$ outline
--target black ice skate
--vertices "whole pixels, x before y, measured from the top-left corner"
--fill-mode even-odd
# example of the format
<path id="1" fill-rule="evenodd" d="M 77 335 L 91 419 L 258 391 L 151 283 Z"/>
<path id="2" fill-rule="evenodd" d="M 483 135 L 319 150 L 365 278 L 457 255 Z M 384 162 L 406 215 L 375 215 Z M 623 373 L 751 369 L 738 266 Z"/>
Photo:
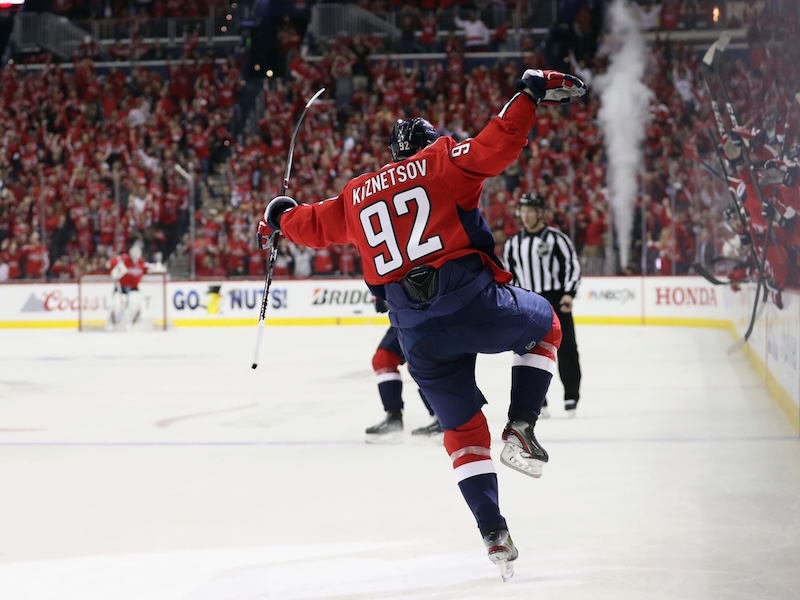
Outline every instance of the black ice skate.
<path id="1" fill-rule="evenodd" d="M 535 478 L 541 477 L 543 465 L 550 459 L 547 453 L 534 437 L 534 424 L 523 421 L 514 420 L 508 422 L 503 432 L 502 439 L 506 442 L 501 454 L 501 462 L 511 468 Z"/>
<path id="2" fill-rule="evenodd" d="M 576 415 L 576 409 L 578 404 L 578 400 L 570 399 L 565 400 L 565 407 L 566 415 L 570 418 L 574 418 Z"/>
<path id="3" fill-rule="evenodd" d="M 401 441 L 403 426 L 402 412 L 396 411 L 390 411 L 386 413 L 386 418 L 379 423 L 366 429 L 366 439 L 367 443 L 397 443 Z"/>
<path id="4" fill-rule="evenodd" d="M 443 430 L 438 420 L 434 418 L 433 422 L 428 425 L 420 427 L 415 429 L 411 431 L 412 436 L 426 436 L 430 437 L 439 435 L 443 433 Z"/>
<path id="5" fill-rule="evenodd" d="M 500 530 L 491 532 L 482 538 L 487 549 L 489 559 L 498 566 L 503 581 L 508 581 L 514 574 L 514 566 L 513 562 L 518 558 L 519 553 L 510 536 L 508 530 Z"/>

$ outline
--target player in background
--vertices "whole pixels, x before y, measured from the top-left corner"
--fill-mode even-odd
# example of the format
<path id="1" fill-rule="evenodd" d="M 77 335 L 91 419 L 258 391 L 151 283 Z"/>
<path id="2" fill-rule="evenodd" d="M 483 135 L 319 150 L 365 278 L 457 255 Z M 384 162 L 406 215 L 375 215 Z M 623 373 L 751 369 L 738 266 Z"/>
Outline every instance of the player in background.
<path id="1" fill-rule="evenodd" d="M 516 94 L 476 137 L 459 142 L 448 136 L 441 137 L 427 120 L 420 118 L 396 121 L 389 140 L 393 160 L 376 171 L 353 177 L 336 197 L 300 207 L 294 199 L 280 195 L 269 202 L 258 228 L 259 243 L 280 231 L 288 240 L 316 248 L 352 242 L 361 254 L 364 278 L 374 295 L 388 301 L 390 322 L 396 329 L 410 372 L 444 428 L 444 446 L 450 457 L 462 496 L 472 512 L 491 561 L 497 564 L 504 580 L 511 576 L 518 553 L 498 504 L 498 482 L 490 451 L 491 433 L 481 407 L 487 402 L 475 381 L 476 355 L 513 351 L 510 403 L 500 462 L 530 476 L 539 477 L 549 456 L 534 437 L 534 428 L 554 371 L 562 333 L 555 311 L 546 299 L 531 291 L 509 285 L 512 277 L 494 253 L 495 241 L 478 208 L 485 179 L 498 176 L 518 158 L 535 123 L 538 103 L 563 104 L 586 93 L 586 86 L 578 78 L 558 72 L 527 69 L 516 84 Z"/>
<path id="2" fill-rule="evenodd" d="M 404 403 L 402 397 L 403 384 L 399 366 L 406 363 L 398 337 L 397 328 L 390 326 L 372 357 L 372 366 L 376 376 L 379 394 L 386 416 L 383 421 L 366 429 L 367 443 L 384 442 L 397 442 L 403 429 L 403 415 Z M 420 390 L 421 399 L 433 421 L 428 425 L 412 430 L 412 436 L 432 436 L 442 433 L 442 428 L 432 409 Z M 388 313 L 388 305 L 383 299 L 375 298 L 376 311 L 380 313 Z"/>
<path id="3" fill-rule="evenodd" d="M 139 243 L 134 243 L 128 252 L 115 257 L 111 263 L 111 276 L 114 281 L 114 290 L 112 296 L 112 309 L 110 317 L 109 328 L 122 328 L 127 329 L 137 324 L 141 315 L 142 303 L 139 287 L 141 280 L 146 273 L 165 273 L 166 269 L 159 259 L 154 263 L 146 262 L 142 257 L 142 251 Z"/>

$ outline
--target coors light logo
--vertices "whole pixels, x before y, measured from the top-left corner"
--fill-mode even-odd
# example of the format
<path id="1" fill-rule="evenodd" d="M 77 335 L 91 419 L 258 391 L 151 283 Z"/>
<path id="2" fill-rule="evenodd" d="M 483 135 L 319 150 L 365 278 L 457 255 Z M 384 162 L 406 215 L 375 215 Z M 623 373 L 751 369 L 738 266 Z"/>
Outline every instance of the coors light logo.
<path id="1" fill-rule="evenodd" d="M 59 290 L 47 291 L 41 298 L 35 294 L 31 294 L 21 308 L 21 312 L 26 313 L 34 312 L 75 311 L 82 310 L 87 311 L 105 309 L 110 309 L 110 304 L 105 298 L 96 296 L 85 297 L 81 300 L 76 296 L 65 294 Z"/>

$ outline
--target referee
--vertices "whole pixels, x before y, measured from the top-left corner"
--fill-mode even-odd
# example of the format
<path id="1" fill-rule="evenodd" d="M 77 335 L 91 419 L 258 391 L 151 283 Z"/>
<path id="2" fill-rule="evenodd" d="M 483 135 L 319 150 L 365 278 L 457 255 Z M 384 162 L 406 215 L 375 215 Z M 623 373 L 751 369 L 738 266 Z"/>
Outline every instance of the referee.
<path id="1" fill-rule="evenodd" d="M 560 319 L 563 337 L 558 354 L 558 367 L 565 394 L 565 409 L 569 417 L 574 417 L 580 396 L 581 373 L 572 313 L 573 299 L 580 282 L 581 272 L 578 256 L 571 240 L 562 232 L 549 226 L 544 222 L 545 202 L 541 196 L 533 191 L 521 196 L 517 213 L 521 220 L 523 228 L 505 242 L 503 254 L 505 266 L 513 275 L 513 284 L 540 294 L 550 302 Z M 540 416 L 544 418 L 549 416 L 546 400 Z"/>

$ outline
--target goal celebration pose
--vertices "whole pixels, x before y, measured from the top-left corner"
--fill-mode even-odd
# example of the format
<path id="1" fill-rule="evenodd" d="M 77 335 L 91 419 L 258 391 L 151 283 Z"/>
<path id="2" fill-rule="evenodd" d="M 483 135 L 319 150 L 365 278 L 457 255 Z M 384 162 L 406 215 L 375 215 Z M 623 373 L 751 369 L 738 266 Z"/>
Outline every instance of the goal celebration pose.
<path id="1" fill-rule="evenodd" d="M 376 297 L 386 299 L 411 374 L 444 429 L 444 446 L 451 459 L 462 496 L 473 513 L 491 561 L 497 564 L 504 580 L 510 578 L 518 552 L 498 503 L 498 482 L 490 451 L 491 434 L 481 407 L 487 402 L 475 381 L 476 354 L 514 351 L 510 403 L 500 462 L 530 476 L 539 477 L 549 456 L 534 437 L 534 427 L 556 366 L 556 355 L 561 339 L 560 323 L 548 301 L 534 292 L 508 285 L 512 278 L 494 253 L 495 242 L 478 206 L 485 179 L 499 175 L 518 158 L 535 123 L 537 103 L 565 103 L 586 93 L 586 86 L 579 78 L 559 72 L 527 69 L 516 84 L 517 92 L 476 137 L 460 142 L 439 133 L 423 118 L 396 121 L 389 140 L 392 162 L 350 180 L 338 196 L 300 207 L 291 197 L 279 196 L 270 201 L 258 230 L 259 241 L 282 234 L 291 241 L 316 248 L 352 242 L 361 254 L 365 281 Z"/>

